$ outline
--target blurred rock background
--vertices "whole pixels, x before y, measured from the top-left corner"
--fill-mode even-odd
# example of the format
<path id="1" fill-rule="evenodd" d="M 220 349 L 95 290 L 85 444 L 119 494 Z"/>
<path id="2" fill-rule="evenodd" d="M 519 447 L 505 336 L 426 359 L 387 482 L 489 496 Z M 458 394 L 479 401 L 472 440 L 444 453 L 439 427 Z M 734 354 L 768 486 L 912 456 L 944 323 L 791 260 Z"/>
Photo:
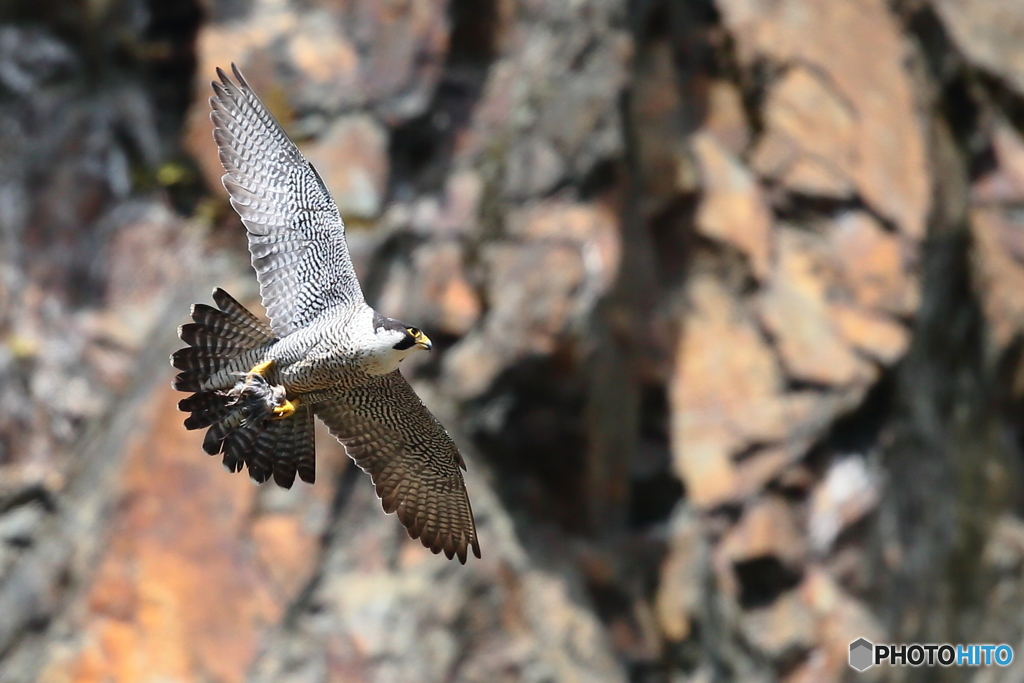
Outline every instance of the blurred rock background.
<path id="1" fill-rule="evenodd" d="M 1024 532 L 1020 461 L 1024 440 L 1024 12 L 1007 0 L 4 0 L 0 5 L 0 683 L 425 681 L 634 682 L 1024 681 L 1024 664 L 996 670 L 898 668 L 855 674 L 845 664 L 850 641 L 1005 642 L 1024 652 Z M 258 300 L 240 223 L 225 201 L 208 116 L 209 80 L 235 61 L 334 191 L 370 303 L 429 331 L 437 351 L 407 363 L 404 371 L 464 448 L 485 558 L 462 567 L 430 555 L 381 512 L 367 480 L 326 434 L 318 440 L 318 485 L 281 491 L 226 474 L 182 425 L 167 359 L 188 306 L 219 284 L 253 305 Z"/>

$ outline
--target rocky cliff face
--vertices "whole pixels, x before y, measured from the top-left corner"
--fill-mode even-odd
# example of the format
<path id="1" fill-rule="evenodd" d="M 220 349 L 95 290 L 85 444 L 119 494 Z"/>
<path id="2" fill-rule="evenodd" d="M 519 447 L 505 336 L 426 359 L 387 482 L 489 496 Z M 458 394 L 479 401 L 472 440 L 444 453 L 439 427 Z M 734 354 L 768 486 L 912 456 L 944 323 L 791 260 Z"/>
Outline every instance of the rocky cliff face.
<path id="1" fill-rule="evenodd" d="M 844 681 L 850 641 L 1019 642 L 1024 594 L 1024 523 L 1019 517 L 1024 292 L 1024 75 L 1019 54 L 1024 15 L 1000 1 L 659 0 L 191 1 L 17 2 L 0 7 L 0 682 L 36 681 Z M 206 105 L 213 68 L 236 62 L 324 177 L 345 217 L 356 265 L 373 306 L 429 330 L 437 351 L 403 369 L 464 449 L 485 558 L 462 567 L 429 554 L 380 511 L 368 482 L 327 434 L 318 436 L 318 485 L 285 492 L 225 474 L 181 425 L 166 359 L 188 307 L 216 284 L 255 304 L 241 225 L 224 200 Z M 967 670 L 877 669 L 873 680 L 963 680 Z M 1016 680 L 1010 668 L 987 680 Z"/>

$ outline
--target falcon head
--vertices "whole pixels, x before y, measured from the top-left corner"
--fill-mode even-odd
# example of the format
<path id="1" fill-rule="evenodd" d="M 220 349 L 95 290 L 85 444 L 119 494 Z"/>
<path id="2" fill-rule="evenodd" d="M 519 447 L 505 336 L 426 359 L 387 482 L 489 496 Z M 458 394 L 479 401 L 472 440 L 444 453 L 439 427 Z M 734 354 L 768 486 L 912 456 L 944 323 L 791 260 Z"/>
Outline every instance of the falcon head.
<path id="1" fill-rule="evenodd" d="M 421 330 L 394 319 L 385 317 L 377 314 L 374 321 L 375 334 L 378 344 L 389 351 L 387 355 L 393 356 L 398 362 L 417 349 L 432 350 L 432 342 Z"/>
<path id="2" fill-rule="evenodd" d="M 399 351 L 420 348 L 429 351 L 432 349 L 432 343 L 428 337 L 418 328 L 407 326 L 403 323 L 398 323 L 402 328 L 402 338 L 393 345 L 394 349 Z"/>

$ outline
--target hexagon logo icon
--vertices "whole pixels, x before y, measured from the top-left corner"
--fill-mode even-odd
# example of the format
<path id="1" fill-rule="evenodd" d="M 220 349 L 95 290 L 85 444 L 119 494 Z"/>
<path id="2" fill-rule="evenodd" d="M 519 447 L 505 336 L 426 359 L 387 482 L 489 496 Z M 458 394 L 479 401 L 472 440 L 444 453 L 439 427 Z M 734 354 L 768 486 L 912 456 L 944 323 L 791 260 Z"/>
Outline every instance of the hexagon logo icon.
<path id="1" fill-rule="evenodd" d="M 849 659 L 849 665 L 860 672 L 865 670 L 873 665 L 873 644 L 862 637 L 850 644 Z"/>

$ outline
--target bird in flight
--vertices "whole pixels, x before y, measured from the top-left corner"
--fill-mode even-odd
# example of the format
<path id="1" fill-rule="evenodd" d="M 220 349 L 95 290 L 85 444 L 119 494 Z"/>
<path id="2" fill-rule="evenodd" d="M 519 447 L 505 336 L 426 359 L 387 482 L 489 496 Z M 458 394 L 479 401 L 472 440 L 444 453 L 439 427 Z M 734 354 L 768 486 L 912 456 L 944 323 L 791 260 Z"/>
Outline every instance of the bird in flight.
<path id="1" fill-rule="evenodd" d="M 247 231 L 249 250 L 269 324 L 258 318 L 220 288 L 213 291 L 214 306 L 193 304 L 190 323 L 180 326 L 179 336 L 188 346 L 171 355 L 171 365 L 180 370 L 173 388 L 193 394 L 179 401 L 178 409 L 191 414 L 184 422 L 186 429 L 208 428 L 202 448 L 212 456 L 221 452 L 224 466 L 233 473 L 247 467 L 250 477 L 260 485 L 272 478 L 281 487 L 290 488 L 296 476 L 311 485 L 315 480 L 314 415 L 323 421 L 357 465 L 371 476 L 385 513 L 395 512 L 410 535 L 429 549 L 465 563 L 469 549 L 480 558 L 479 540 L 463 476 L 465 463 L 452 439 L 411 388 L 398 369 L 399 363 L 414 352 L 431 349 L 431 341 L 421 330 L 378 313 L 365 302 L 347 247 L 343 220 L 319 173 L 304 158 L 237 69 L 233 64 L 234 83 L 219 67 L 211 101 L 214 136 L 225 173 L 221 180 Z"/>

